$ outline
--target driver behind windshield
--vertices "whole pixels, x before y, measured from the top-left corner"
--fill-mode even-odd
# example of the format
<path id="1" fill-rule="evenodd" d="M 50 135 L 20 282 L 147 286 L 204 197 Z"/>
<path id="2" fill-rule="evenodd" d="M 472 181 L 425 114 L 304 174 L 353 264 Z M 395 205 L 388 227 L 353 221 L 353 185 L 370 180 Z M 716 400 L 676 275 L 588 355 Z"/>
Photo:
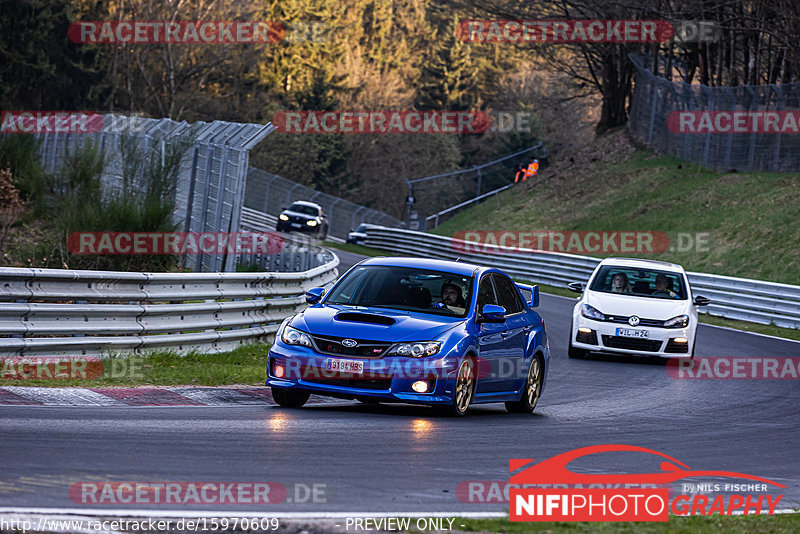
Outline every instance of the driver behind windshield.
<path id="1" fill-rule="evenodd" d="M 457 285 L 451 282 L 445 282 L 441 287 L 441 303 L 445 305 L 449 308 L 459 308 L 453 310 L 458 313 L 463 313 L 466 306 L 465 300 L 463 296 L 461 288 Z"/>
<path id="2" fill-rule="evenodd" d="M 663 274 L 657 274 L 655 281 L 655 288 L 654 295 L 661 294 L 665 294 L 672 298 L 677 297 L 676 293 L 671 290 L 671 283 L 667 276 Z"/>

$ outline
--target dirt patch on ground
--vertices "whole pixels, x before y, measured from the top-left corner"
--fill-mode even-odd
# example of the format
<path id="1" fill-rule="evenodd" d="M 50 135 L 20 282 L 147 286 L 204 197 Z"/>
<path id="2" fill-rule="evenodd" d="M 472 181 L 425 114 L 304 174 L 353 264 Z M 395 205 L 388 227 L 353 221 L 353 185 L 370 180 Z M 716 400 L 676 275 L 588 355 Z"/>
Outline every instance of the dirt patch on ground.
<path id="1" fill-rule="evenodd" d="M 552 191 L 554 197 L 565 200 L 583 196 L 590 192 L 595 188 L 591 185 L 601 179 L 607 188 L 609 181 L 623 183 L 627 181 L 624 173 L 619 173 L 614 175 L 597 173 L 599 168 L 606 168 L 610 165 L 628 160 L 633 154 L 635 149 L 625 130 L 621 129 L 596 138 L 590 143 L 572 153 L 567 157 L 551 162 L 549 166 L 542 171 L 540 180 L 535 180 L 529 184 L 528 188 L 539 187 L 543 185 Z"/>

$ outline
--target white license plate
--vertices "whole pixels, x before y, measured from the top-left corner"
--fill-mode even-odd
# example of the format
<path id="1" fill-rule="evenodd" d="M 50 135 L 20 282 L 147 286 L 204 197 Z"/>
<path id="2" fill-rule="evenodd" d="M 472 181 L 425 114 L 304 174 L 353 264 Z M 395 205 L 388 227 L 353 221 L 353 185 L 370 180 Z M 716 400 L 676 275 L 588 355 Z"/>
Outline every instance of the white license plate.
<path id="1" fill-rule="evenodd" d="M 645 330 L 640 330 L 624 328 L 616 328 L 616 335 L 625 337 L 644 338 L 649 338 L 649 331 Z"/>
<path id="2" fill-rule="evenodd" d="M 335 359 L 326 359 L 326 370 L 331 371 L 336 371 L 357 374 L 363 374 L 364 362 L 355 360 Z"/>
<path id="3" fill-rule="evenodd" d="M 301 228 L 302 226 L 301 224 L 297 223 L 291 223 L 291 227 L 294 228 Z"/>

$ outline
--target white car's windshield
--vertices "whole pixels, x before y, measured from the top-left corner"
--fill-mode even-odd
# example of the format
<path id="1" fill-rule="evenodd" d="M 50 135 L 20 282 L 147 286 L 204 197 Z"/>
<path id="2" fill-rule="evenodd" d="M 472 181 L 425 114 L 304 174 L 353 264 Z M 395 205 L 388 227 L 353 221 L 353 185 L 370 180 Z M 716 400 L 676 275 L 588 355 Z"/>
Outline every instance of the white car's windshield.
<path id="1" fill-rule="evenodd" d="M 612 266 L 608 265 L 600 268 L 589 289 L 600 292 L 623 294 L 642 297 L 668 299 L 677 299 L 682 300 L 687 298 L 687 292 L 684 282 L 683 276 L 679 273 L 658 270 L 644 269 L 622 266 Z"/>

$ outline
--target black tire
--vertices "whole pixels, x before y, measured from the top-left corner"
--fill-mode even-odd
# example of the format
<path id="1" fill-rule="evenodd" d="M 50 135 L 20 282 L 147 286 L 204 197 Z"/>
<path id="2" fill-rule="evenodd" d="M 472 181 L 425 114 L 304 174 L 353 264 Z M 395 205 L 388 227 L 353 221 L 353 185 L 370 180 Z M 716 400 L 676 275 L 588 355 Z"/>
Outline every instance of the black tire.
<path id="1" fill-rule="evenodd" d="M 310 396 L 310 393 L 306 391 L 272 387 L 271 389 L 273 398 L 277 405 L 284 407 L 295 408 L 302 407 L 308 400 Z"/>
<path id="2" fill-rule="evenodd" d="M 475 389 L 475 378 L 476 374 L 475 361 L 472 357 L 466 357 L 461 361 L 456 379 L 456 385 L 452 403 L 442 408 L 443 412 L 447 415 L 458 417 L 465 416 L 473 397 Z"/>
<path id="3" fill-rule="evenodd" d="M 584 349 L 577 348 L 572 345 L 573 323 L 570 324 L 569 334 L 568 357 L 574 359 L 584 359 L 588 351 Z"/>
<path id="4" fill-rule="evenodd" d="M 328 232 L 328 227 L 329 226 L 325 225 L 321 227 L 319 235 L 319 239 L 324 241 L 326 239 Z"/>
<path id="5" fill-rule="evenodd" d="M 584 359 L 587 353 L 586 349 L 580 349 L 573 346 L 571 342 L 568 348 L 568 357 L 574 359 Z"/>
<path id="6" fill-rule="evenodd" d="M 510 401 L 505 403 L 507 411 L 513 413 L 533 413 L 538 403 L 541 394 L 544 377 L 544 362 L 538 354 L 533 357 L 527 373 L 526 382 L 520 397 L 520 401 Z"/>

